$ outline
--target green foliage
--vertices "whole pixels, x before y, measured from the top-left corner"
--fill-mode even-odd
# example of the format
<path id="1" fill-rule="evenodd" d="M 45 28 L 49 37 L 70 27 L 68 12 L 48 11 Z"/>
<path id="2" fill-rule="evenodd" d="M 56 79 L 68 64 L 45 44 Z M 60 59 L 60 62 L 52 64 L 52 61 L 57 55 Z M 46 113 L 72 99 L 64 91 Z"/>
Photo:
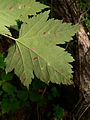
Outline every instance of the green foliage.
<path id="1" fill-rule="evenodd" d="M 12 80 L 12 76 L 13 77 L 11 73 L 6 74 L 5 72 L 1 72 L 1 78 L 3 81 L 7 81 Z"/>
<path id="2" fill-rule="evenodd" d="M 0 82 L 0 99 L 1 97 L 0 102 L 1 114 L 7 113 L 11 111 L 16 111 L 16 109 L 21 108 L 21 102 L 24 106 L 24 102 L 26 101 L 22 102 L 23 100 L 24 99 L 25 101 L 26 99 L 24 98 L 25 96 L 26 95 L 22 94 L 23 95 L 22 99 L 20 99 L 19 101 L 18 99 L 18 95 L 20 98 L 19 90 L 16 89 L 18 88 L 11 83 L 10 82 L 12 79 L 12 75 L 10 73 L 6 75 L 5 72 L 2 72 L 0 75 L 1 75 L 0 78 L 1 79 Z"/>
<path id="3" fill-rule="evenodd" d="M 12 96 L 4 95 L 0 104 L 0 105 L 2 109 L 2 115 L 4 113 L 8 113 L 10 111 L 14 111 L 19 108 L 19 103 L 15 96 Z"/>
<path id="4" fill-rule="evenodd" d="M 47 0 L 39 0 L 41 3 L 46 4 L 47 4 Z"/>
<path id="5" fill-rule="evenodd" d="M 64 113 L 64 109 L 62 107 L 61 108 L 59 104 L 58 104 L 54 106 L 52 110 L 54 111 L 50 112 L 52 111 L 48 112 L 48 117 L 49 115 L 51 119 L 52 118 L 53 120 L 63 120 Z M 53 115 L 53 118 L 52 117 Z"/>
<path id="6" fill-rule="evenodd" d="M 23 90 L 18 90 L 17 95 L 17 96 L 20 100 L 25 101 L 28 99 L 28 95 L 27 91 Z"/>
<path id="7" fill-rule="evenodd" d="M 90 32 L 90 16 L 88 12 L 82 17 L 82 23 L 84 27 L 86 30 L 86 32 Z M 90 36 L 90 35 L 89 34 L 89 36 Z"/>
<path id="8" fill-rule="evenodd" d="M 32 82 L 32 84 L 30 86 L 29 92 L 30 90 L 29 95 L 29 97 L 30 101 L 38 104 L 39 106 L 39 107 L 44 105 L 46 102 L 46 100 L 44 96 L 43 97 L 43 93 L 44 89 L 48 86 L 46 84 L 42 82 L 35 78 Z M 40 91 L 42 92 L 39 92 Z"/>
<path id="9" fill-rule="evenodd" d="M 90 7 L 90 1 L 89 0 L 85 1 L 86 0 L 80 0 L 80 10 L 87 9 L 89 9 Z"/>
<path id="10" fill-rule="evenodd" d="M 0 99 L 1 97 L 0 102 L 1 114 L 7 113 L 11 111 L 15 111 L 20 108 L 22 108 L 28 106 L 29 106 L 30 102 L 29 104 L 28 98 L 28 94 L 27 91 L 22 89 L 20 90 L 17 89 L 17 87 L 8 81 L 4 80 L 6 81 L 0 80 L 0 83 L 3 83 L 1 84 L 0 85 Z"/>
<path id="11" fill-rule="evenodd" d="M 53 100 L 55 98 L 60 96 L 60 92 L 58 91 L 56 87 L 52 87 L 50 91 L 50 94 L 48 96 L 48 100 Z"/>
<path id="12" fill-rule="evenodd" d="M 62 120 L 64 115 L 64 111 L 58 104 L 56 107 L 55 105 L 54 112 L 54 120 Z"/>
<path id="13" fill-rule="evenodd" d="M 55 97 L 59 96 L 60 94 L 60 92 L 59 94 L 56 88 L 57 87 L 52 87 L 51 92 L 52 92 L 52 96 Z"/>
<path id="14" fill-rule="evenodd" d="M 45 98 L 37 93 L 36 93 L 32 91 L 30 91 L 30 100 L 33 102 L 35 102 L 39 104 L 39 106 L 43 105 L 45 102 Z"/>
<path id="15" fill-rule="evenodd" d="M 4 58 L 3 54 L 0 52 L 0 68 L 3 69 L 4 69 L 5 65 Z"/>
<path id="16" fill-rule="evenodd" d="M 13 82 L 11 82 L 13 78 L 13 77 L 12 73 L 10 73 L 6 74 L 4 70 L 5 65 L 4 60 L 3 54 L 1 52 L 0 54 L 1 55 L 0 58 L 1 65 L 0 68 L 1 66 L 0 77 L 0 115 L 5 114 L 3 113 L 7 113 L 11 111 L 15 111 L 20 108 L 23 107 L 27 106 L 28 103 L 27 98 L 28 100 L 27 91 L 25 90 L 18 90 L 16 86 L 11 83 Z"/>
<path id="17" fill-rule="evenodd" d="M 80 21 L 84 27 L 87 33 L 88 31 L 90 34 L 90 0 L 80 0 L 78 4 L 77 3 L 78 1 L 77 0 L 73 0 L 76 8 L 77 8 L 78 15 L 80 16 L 79 20 L 80 19 L 79 23 Z M 89 36 L 90 36 L 90 35 L 89 34 Z"/>

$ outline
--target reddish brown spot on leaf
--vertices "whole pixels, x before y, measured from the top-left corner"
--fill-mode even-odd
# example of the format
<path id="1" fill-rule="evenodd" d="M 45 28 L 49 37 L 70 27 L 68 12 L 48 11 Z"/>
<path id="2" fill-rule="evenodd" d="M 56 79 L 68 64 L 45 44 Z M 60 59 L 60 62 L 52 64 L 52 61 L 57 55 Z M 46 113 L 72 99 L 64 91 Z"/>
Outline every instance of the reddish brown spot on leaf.
<path id="1" fill-rule="evenodd" d="M 55 37 L 56 36 L 56 32 L 54 32 Z"/>
<path id="2" fill-rule="evenodd" d="M 13 7 L 12 4 L 9 8 L 10 12 L 11 11 Z"/>
<path id="3" fill-rule="evenodd" d="M 38 60 L 38 57 L 34 57 L 33 60 Z"/>
<path id="4" fill-rule="evenodd" d="M 30 49 L 33 51 L 36 49 L 34 48 Z"/>
<path id="5" fill-rule="evenodd" d="M 43 32 L 43 35 L 46 36 L 46 32 Z"/>
<path id="6" fill-rule="evenodd" d="M 24 77 L 24 83 L 26 81 L 26 77 Z"/>
<path id="7" fill-rule="evenodd" d="M 24 10 L 26 6 L 24 3 Z"/>
<path id="8" fill-rule="evenodd" d="M 26 77 L 24 72 L 24 83 L 26 81 Z"/>

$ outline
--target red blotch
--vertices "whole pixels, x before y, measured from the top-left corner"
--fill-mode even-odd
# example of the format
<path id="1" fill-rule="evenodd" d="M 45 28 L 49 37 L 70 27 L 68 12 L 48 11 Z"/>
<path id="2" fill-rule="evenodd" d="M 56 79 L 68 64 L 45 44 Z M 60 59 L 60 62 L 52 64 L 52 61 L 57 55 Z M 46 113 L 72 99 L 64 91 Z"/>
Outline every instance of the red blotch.
<path id="1" fill-rule="evenodd" d="M 33 51 L 36 49 L 34 48 L 30 49 Z"/>
<path id="2" fill-rule="evenodd" d="M 24 3 L 24 10 L 26 6 Z"/>
<path id="3" fill-rule="evenodd" d="M 56 32 L 54 32 L 55 37 L 56 36 Z"/>
<path id="4" fill-rule="evenodd" d="M 9 8 L 10 12 L 11 11 L 13 7 L 12 4 Z"/>
<path id="5" fill-rule="evenodd" d="M 43 35 L 46 36 L 46 32 L 43 32 Z"/>
<path id="6" fill-rule="evenodd" d="M 24 78 L 23 76 L 24 79 L 24 83 L 26 81 L 26 77 L 24 72 Z"/>
<path id="7" fill-rule="evenodd" d="M 34 57 L 33 60 L 38 60 L 38 57 Z"/>
<path id="8" fill-rule="evenodd" d="M 26 77 L 24 77 L 24 83 L 26 81 Z"/>

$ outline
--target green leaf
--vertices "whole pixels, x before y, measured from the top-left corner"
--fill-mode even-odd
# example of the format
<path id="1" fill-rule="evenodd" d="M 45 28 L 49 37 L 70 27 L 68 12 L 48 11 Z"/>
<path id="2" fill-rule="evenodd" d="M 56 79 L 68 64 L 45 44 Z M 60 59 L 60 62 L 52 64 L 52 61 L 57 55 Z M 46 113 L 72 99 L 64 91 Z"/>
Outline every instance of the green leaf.
<path id="1" fill-rule="evenodd" d="M 30 91 L 30 92 L 29 96 L 31 101 L 34 102 L 38 102 L 38 101 L 40 97 L 37 93 Z"/>
<path id="2" fill-rule="evenodd" d="M 56 97 L 59 97 L 60 96 L 60 92 L 58 91 L 56 87 L 52 87 L 50 91 L 51 91 L 48 95 L 48 100 L 52 100 Z"/>
<path id="3" fill-rule="evenodd" d="M 45 102 L 45 98 L 44 97 L 39 95 L 39 94 L 32 91 L 31 90 L 29 96 L 31 101 L 34 102 L 38 102 L 38 103 L 41 107 Z"/>
<path id="4" fill-rule="evenodd" d="M 5 74 L 7 73 L 3 72 L 1 74 L 1 79 L 7 81 L 12 80 L 12 74 L 11 73 Z"/>
<path id="5" fill-rule="evenodd" d="M 10 25 L 12 25 L 16 24 L 15 19 L 16 21 L 16 15 L 15 17 L 12 11 L 11 10 L 13 5 L 14 7 L 14 3 L 12 3 L 12 0 L 7 0 L 9 1 L 4 0 L 2 1 L 0 0 L 0 34 L 10 34 L 9 30 L 5 27 L 8 26 L 6 27 L 10 27 Z"/>
<path id="6" fill-rule="evenodd" d="M 66 84 L 70 84 L 72 83 L 70 79 L 72 78 L 72 66 L 68 63 L 73 62 L 73 59 L 71 55 L 64 50 L 66 49 L 56 46 L 56 44 L 66 43 L 64 42 L 66 41 L 70 42 L 71 36 L 72 36 L 77 32 L 78 28 L 75 24 L 75 27 L 68 23 L 62 23 L 62 21 L 52 19 L 47 21 L 49 12 L 44 12 L 46 13 L 40 13 L 42 14 L 36 16 L 29 20 L 27 24 L 24 23 L 21 28 L 20 35 L 18 39 L 16 39 L 16 44 L 10 47 L 9 49 L 7 58 L 5 59 L 6 65 L 6 72 L 9 72 L 13 70 L 14 69 L 17 76 L 21 78 L 22 83 L 28 87 L 34 77 L 33 71 L 37 77 L 38 78 L 46 83 L 49 83 L 50 81 L 54 83 L 60 84 L 61 83 Z"/>
<path id="7" fill-rule="evenodd" d="M 8 100 L 8 96 L 6 95 L 4 95 L 1 102 L 0 101 L 0 106 L 2 109 L 2 113 L 4 113 L 8 112 L 8 108 L 9 110 L 8 105 L 9 101 Z"/>
<path id="8" fill-rule="evenodd" d="M 36 15 L 36 12 L 40 12 L 42 9 L 47 8 L 47 6 L 42 4 L 38 2 L 35 2 L 35 0 L 2 0 L 4 1 L 0 0 L 0 34 L 7 34 L 11 35 L 9 31 L 6 27 L 6 26 L 9 27 L 15 25 L 16 25 L 16 20 L 19 20 L 17 19 L 24 21 L 26 21 L 28 19 L 28 15 Z"/>
<path id="9" fill-rule="evenodd" d="M 14 97 L 16 96 L 11 96 L 11 97 L 7 95 L 4 95 L 2 99 L 1 104 L 2 113 L 7 113 L 11 111 L 14 111 L 14 113 L 16 109 L 20 108 L 19 103 L 19 101 Z"/>
<path id="10" fill-rule="evenodd" d="M 4 81 L 0 80 L 0 88 L 2 86 L 3 82 Z"/>
<path id="11" fill-rule="evenodd" d="M 36 91 L 38 91 L 41 87 L 42 84 L 41 81 L 34 79 L 34 81 L 32 83 L 32 89 Z"/>
<path id="12" fill-rule="evenodd" d="M 3 93 L 3 91 L 0 91 L 0 97 Z"/>
<path id="13" fill-rule="evenodd" d="M 64 110 L 58 105 L 56 107 L 55 105 L 54 111 L 54 115 L 55 117 L 60 119 L 63 118 L 64 114 Z"/>
<path id="14" fill-rule="evenodd" d="M 5 83 L 2 85 L 3 92 L 4 91 L 10 95 L 12 95 L 17 91 L 16 87 L 11 84 L 7 82 L 3 82 Z"/>
<path id="15" fill-rule="evenodd" d="M 0 52 L 0 68 L 4 69 L 5 65 L 3 54 Z"/>
<path id="16" fill-rule="evenodd" d="M 51 93 L 53 97 L 57 97 L 61 95 L 60 94 L 56 88 L 57 87 L 52 87 L 51 89 Z"/>
<path id="17" fill-rule="evenodd" d="M 17 92 L 17 96 L 20 100 L 25 101 L 28 99 L 28 95 L 26 91 L 22 91 L 22 89 L 20 92 L 20 90 Z"/>
<path id="18" fill-rule="evenodd" d="M 22 25 L 22 29 L 20 31 L 20 37 L 23 37 L 23 40 L 24 44 L 28 46 L 29 45 L 31 45 L 31 41 L 30 43 L 28 39 L 27 41 L 28 38 L 27 39 L 26 37 L 27 33 L 29 38 L 30 36 L 30 39 L 35 40 L 33 41 L 37 42 L 37 38 L 41 44 L 43 39 L 43 43 L 50 46 L 54 45 L 55 46 L 57 44 L 64 44 L 66 42 L 70 42 L 68 41 L 72 40 L 72 36 L 76 33 L 78 29 L 78 25 L 71 25 L 71 23 L 61 23 L 63 22 L 62 20 L 58 20 L 50 19 L 47 21 L 48 17 L 49 17 L 48 15 L 50 11 L 46 11 L 48 12 L 44 12 L 42 15 L 42 13 L 39 15 L 27 21 L 28 24 L 24 24 Z M 26 43 L 25 40 L 25 38 L 26 39 Z"/>

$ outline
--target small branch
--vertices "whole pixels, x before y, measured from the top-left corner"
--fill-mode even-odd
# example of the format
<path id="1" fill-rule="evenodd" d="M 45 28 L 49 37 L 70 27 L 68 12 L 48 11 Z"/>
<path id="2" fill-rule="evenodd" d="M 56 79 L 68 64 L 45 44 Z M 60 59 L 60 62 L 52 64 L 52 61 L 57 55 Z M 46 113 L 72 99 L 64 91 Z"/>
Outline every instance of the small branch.
<path id="1" fill-rule="evenodd" d="M 46 91 L 47 87 L 45 87 L 43 91 L 42 95 L 43 97 Z"/>
<path id="2" fill-rule="evenodd" d="M 85 11 L 81 14 L 79 19 L 78 22 L 81 23 L 81 20 L 82 18 L 90 9 L 86 10 L 88 11 Z"/>

